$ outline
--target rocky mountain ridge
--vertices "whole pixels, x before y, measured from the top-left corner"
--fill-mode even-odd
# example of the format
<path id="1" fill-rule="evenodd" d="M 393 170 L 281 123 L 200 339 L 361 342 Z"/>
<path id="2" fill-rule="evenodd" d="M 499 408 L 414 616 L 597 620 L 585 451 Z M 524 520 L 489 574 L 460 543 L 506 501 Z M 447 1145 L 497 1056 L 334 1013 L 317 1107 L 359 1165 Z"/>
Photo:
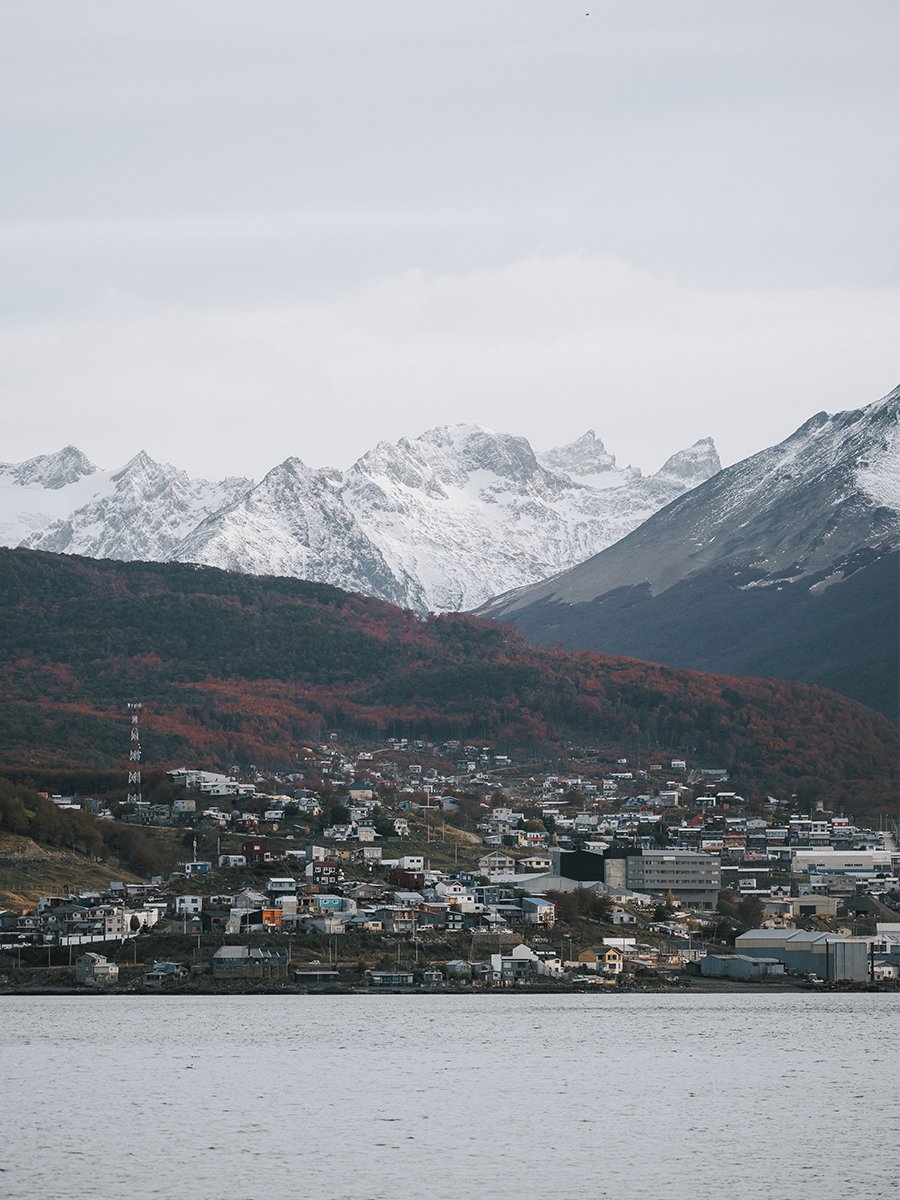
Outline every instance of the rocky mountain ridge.
<path id="1" fill-rule="evenodd" d="M 672 456 L 657 474 L 645 477 L 637 467 L 619 467 L 592 430 L 573 443 L 537 455 L 526 439 L 472 425 L 439 426 L 413 439 L 379 443 L 346 471 L 310 468 L 300 458 L 288 457 L 256 484 L 247 479 L 193 480 L 173 466 L 157 463 L 142 451 L 118 472 L 100 472 L 74 446 L 18 464 L 0 466 L 0 544 L 120 560 L 196 562 L 244 573 L 283 575 L 329 583 L 423 612 L 470 609 L 501 589 L 534 582 L 575 564 L 618 540 L 664 505 L 721 469 L 712 439 L 704 439 Z"/>

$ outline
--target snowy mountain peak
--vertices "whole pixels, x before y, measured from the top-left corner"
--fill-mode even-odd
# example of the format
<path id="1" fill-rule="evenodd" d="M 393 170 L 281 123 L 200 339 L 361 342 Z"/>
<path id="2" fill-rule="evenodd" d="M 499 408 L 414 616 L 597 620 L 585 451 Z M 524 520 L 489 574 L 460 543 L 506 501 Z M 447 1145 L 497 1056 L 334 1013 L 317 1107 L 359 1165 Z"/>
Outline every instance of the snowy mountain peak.
<path id="1" fill-rule="evenodd" d="M 422 611 L 446 611 L 473 607 L 501 588 L 528 584 L 568 568 L 614 542 L 685 491 L 684 479 L 645 479 L 638 470 L 618 467 L 592 429 L 568 446 L 549 453 L 566 469 L 537 456 L 526 438 L 472 424 L 437 426 L 416 437 L 381 442 L 345 472 L 310 467 L 298 457 L 289 457 L 270 470 L 258 485 L 238 478 L 210 484 L 140 452 L 115 474 L 99 473 L 76 486 L 81 490 L 59 493 L 59 505 L 25 511 L 0 490 L 0 501 L 16 511 L 16 520 L 0 530 L 2 540 L 57 552 L 123 559 L 170 559 L 205 563 L 235 571 L 294 576 L 333 584 Z"/>
<path id="2" fill-rule="evenodd" d="M 52 490 L 58 490 L 96 472 L 97 468 L 76 446 L 68 445 L 56 453 L 38 456 L 17 464 L 3 464 L 0 468 L 16 486 L 31 487 L 36 486 Z"/>
<path id="3" fill-rule="evenodd" d="M 132 483 L 146 476 L 158 476 L 162 473 L 167 474 L 177 473 L 177 469 L 171 466 L 158 463 L 144 450 L 142 449 L 111 476 L 114 483 L 125 481 Z"/>
<path id="4" fill-rule="evenodd" d="M 586 481 L 616 470 L 616 457 L 606 451 L 603 441 L 599 439 L 593 429 L 589 429 L 575 441 L 552 449 L 539 455 L 540 462 L 546 467 L 554 471 L 563 473 L 574 479 Z"/>
<path id="5" fill-rule="evenodd" d="M 706 437 L 697 441 L 691 446 L 672 455 L 652 478 L 660 480 L 680 483 L 687 489 L 694 488 L 721 470 L 721 463 L 713 439 Z"/>
<path id="6" fill-rule="evenodd" d="M 900 385 L 899 385 L 871 406 L 872 410 L 885 410 L 891 413 L 896 414 L 898 402 L 900 404 Z"/>
<path id="7" fill-rule="evenodd" d="M 436 427 L 423 433 L 414 443 L 432 467 L 437 469 L 449 465 L 453 471 L 462 471 L 468 474 L 477 471 L 488 471 L 503 478 L 514 479 L 530 478 L 538 468 L 538 463 L 530 444 L 524 437 L 498 432 L 477 424 L 460 424 Z"/>
<path id="8" fill-rule="evenodd" d="M 169 464 L 160 464 L 142 450 L 115 473 L 97 473 L 86 481 L 90 489 L 77 485 L 65 489 L 72 495 L 66 508 L 56 518 L 33 523 L 31 532 L 20 539 L 23 546 L 55 552 L 128 560 L 142 559 L 153 561 L 168 558 L 178 542 L 208 516 L 233 503 L 253 485 L 249 480 L 234 479 L 219 483 L 190 479 L 186 473 Z"/>
<path id="9" fill-rule="evenodd" d="M 620 588 L 647 588 L 654 597 L 706 571 L 724 570 L 750 579 L 745 587 L 780 586 L 821 575 L 820 584 L 843 573 L 841 564 L 863 549 L 879 552 L 900 547 L 900 393 L 892 400 L 833 415 L 818 414 L 781 442 L 721 471 L 661 509 L 627 536 L 576 567 L 489 606 L 491 614 L 503 617 L 532 605 L 560 602 L 568 604 L 590 603 Z M 708 465 L 714 448 L 698 443 L 686 453 L 692 455 Z"/>
<path id="10" fill-rule="evenodd" d="M 299 456 L 290 456 L 270 470 L 264 478 L 288 475 L 303 479 L 310 477 L 316 473 L 314 469 L 309 467 Z"/>

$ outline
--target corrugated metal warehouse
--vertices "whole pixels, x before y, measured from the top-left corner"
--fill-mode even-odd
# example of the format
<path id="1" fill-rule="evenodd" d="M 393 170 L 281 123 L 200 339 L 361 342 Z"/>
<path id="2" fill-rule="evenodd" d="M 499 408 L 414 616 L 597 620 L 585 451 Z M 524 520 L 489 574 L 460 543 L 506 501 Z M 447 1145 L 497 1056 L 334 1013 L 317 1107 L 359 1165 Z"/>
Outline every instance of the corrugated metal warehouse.
<path id="1" fill-rule="evenodd" d="M 801 930 L 753 929 L 739 936 L 735 941 L 735 949 L 737 953 L 758 958 L 777 958 L 790 970 L 802 973 L 812 973 L 826 981 L 847 981 L 866 982 L 869 978 L 869 949 L 866 942 L 834 934 L 818 933 Z"/>

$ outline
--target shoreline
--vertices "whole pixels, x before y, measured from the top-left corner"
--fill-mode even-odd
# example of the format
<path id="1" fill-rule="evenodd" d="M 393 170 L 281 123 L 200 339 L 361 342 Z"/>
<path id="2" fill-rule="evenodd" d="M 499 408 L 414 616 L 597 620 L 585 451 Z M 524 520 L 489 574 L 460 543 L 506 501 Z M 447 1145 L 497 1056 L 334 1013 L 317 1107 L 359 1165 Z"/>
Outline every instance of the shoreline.
<path id="1" fill-rule="evenodd" d="M 406 996 L 410 997 L 461 996 L 485 997 L 498 996 L 559 995 L 629 996 L 666 995 L 694 996 L 716 994 L 743 995 L 802 994 L 896 994 L 900 989 L 880 984 L 839 983 L 811 985 L 798 982 L 774 987 L 731 980 L 706 980 L 701 988 L 688 985 L 609 988 L 545 987 L 475 989 L 446 987 L 437 988 L 301 987 L 289 984 L 282 986 L 204 988 L 175 986 L 156 988 L 87 988 L 74 986 L 5 988 L 0 990 L 0 999 L 51 996 L 108 997 L 144 997 L 191 996 L 200 999 L 212 997 L 285 996 Z"/>

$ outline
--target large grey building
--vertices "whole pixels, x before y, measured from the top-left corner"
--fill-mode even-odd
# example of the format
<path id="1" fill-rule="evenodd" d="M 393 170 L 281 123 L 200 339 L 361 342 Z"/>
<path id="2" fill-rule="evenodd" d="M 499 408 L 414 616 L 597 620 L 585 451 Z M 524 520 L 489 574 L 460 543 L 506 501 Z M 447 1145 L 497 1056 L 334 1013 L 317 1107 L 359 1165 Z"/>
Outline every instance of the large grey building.
<path id="1" fill-rule="evenodd" d="M 626 858 L 626 885 L 631 890 L 664 896 L 669 892 L 680 902 L 695 908 L 712 909 L 716 907 L 720 885 L 720 856 L 682 850 L 645 851 Z"/>
<path id="2" fill-rule="evenodd" d="M 858 940 L 840 935 L 791 929 L 752 929 L 736 938 L 735 949 L 737 953 L 754 957 L 778 958 L 789 970 L 814 974 L 824 981 L 847 980 L 863 982 L 870 978 L 869 947 L 865 940 Z"/>

